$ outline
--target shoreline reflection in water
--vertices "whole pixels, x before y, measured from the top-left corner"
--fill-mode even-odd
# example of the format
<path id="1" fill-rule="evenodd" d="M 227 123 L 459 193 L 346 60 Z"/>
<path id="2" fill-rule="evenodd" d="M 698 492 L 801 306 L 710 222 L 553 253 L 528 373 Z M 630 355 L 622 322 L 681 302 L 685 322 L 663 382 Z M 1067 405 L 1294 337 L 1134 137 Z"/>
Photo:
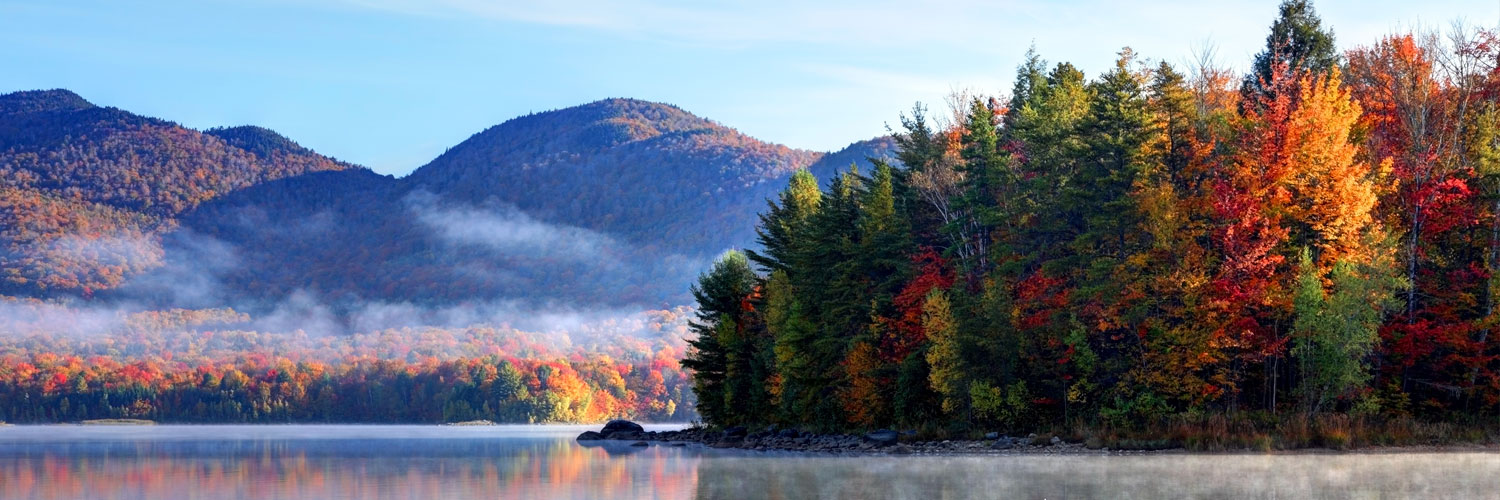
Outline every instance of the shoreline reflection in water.
<path id="1" fill-rule="evenodd" d="M 1500 493 L 1500 454 L 1479 452 L 1371 454 L 1064 456 L 940 457 L 827 457 L 664 446 L 634 447 L 622 441 L 582 447 L 572 439 L 584 426 L 439 427 L 435 426 L 171 426 L 125 427 L 23 426 L 0 428 L 0 499 L 286 498 L 663 498 L 667 499 L 804 498 L 1268 498 L 1307 497 L 1334 498 L 1409 497 L 1482 498 Z"/>

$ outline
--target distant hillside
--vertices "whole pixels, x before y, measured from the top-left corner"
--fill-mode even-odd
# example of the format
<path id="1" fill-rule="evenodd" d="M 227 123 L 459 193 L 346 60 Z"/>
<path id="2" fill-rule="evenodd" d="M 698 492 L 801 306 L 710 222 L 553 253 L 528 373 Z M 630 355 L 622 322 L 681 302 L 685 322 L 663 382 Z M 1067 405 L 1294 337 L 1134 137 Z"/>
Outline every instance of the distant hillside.
<path id="1" fill-rule="evenodd" d="M 0 97 L 0 180 L 7 187 L 39 190 L 45 193 L 164 216 L 174 215 L 224 193 L 256 183 L 312 171 L 345 169 L 353 167 L 290 144 L 265 157 L 236 146 L 217 136 L 188 129 L 171 122 L 132 114 L 115 108 L 97 107 L 67 90 L 16 92 Z"/>
<path id="2" fill-rule="evenodd" d="M 816 162 L 807 168 L 811 173 L 826 184 L 837 173 L 847 170 L 853 165 L 858 165 L 862 173 L 868 174 L 871 170 L 870 159 L 878 159 L 893 165 L 899 165 L 899 161 L 895 158 L 897 146 L 893 138 L 885 136 L 872 139 L 856 142 L 838 151 L 824 155 Z M 778 189 L 785 186 L 777 185 Z"/>
<path id="3" fill-rule="evenodd" d="M 568 224 L 607 233 L 633 243 L 669 251 L 696 253 L 717 251 L 742 242 L 745 233 L 719 231 L 743 228 L 760 206 L 759 199 L 795 169 L 811 165 L 823 155 L 763 142 L 670 105 L 625 99 L 612 99 L 513 119 L 477 134 L 413 173 L 407 180 L 414 189 L 426 189 L 449 200 L 481 203 L 491 199 L 511 204 L 542 221 Z"/>
<path id="4" fill-rule="evenodd" d="M 893 145 L 887 137 L 862 141 L 829 155 L 763 142 L 670 105 L 615 98 L 512 119 L 475 135 L 405 178 L 397 179 L 321 156 L 268 129 L 249 126 L 193 131 L 169 122 L 96 106 L 67 91 L 36 91 L 0 96 L 0 167 L 7 175 L 0 185 L 0 231 L 5 286 L 0 295 L 105 295 L 170 305 L 246 307 L 302 293 L 340 309 L 371 302 L 437 305 L 496 300 L 598 306 L 664 305 L 686 301 L 687 285 L 708 260 L 725 249 L 752 245 L 755 215 L 797 168 L 809 168 L 822 179 L 869 157 L 889 157 Z"/>
<path id="5" fill-rule="evenodd" d="M 174 226 L 174 217 L 204 202 L 246 186 L 315 171 L 354 168 L 297 146 L 262 156 L 229 143 L 219 137 L 184 128 L 172 122 L 136 115 L 119 109 L 95 106 L 79 96 L 64 90 L 17 92 L 0 96 L 0 294 L 47 296 L 77 294 L 85 295 L 120 285 L 129 275 L 158 266 L 161 250 L 155 244 L 156 236 Z"/>

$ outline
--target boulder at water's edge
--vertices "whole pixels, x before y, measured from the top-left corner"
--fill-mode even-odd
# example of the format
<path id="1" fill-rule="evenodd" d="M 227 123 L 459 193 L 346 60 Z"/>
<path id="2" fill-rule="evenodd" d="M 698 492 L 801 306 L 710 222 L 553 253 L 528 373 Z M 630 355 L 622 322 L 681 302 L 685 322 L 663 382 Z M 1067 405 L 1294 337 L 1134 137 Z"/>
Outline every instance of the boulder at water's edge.
<path id="1" fill-rule="evenodd" d="M 601 431 L 601 433 L 606 435 L 615 432 L 625 431 L 628 432 L 644 432 L 644 428 L 639 424 L 626 420 L 612 420 L 607 422 Z"/>

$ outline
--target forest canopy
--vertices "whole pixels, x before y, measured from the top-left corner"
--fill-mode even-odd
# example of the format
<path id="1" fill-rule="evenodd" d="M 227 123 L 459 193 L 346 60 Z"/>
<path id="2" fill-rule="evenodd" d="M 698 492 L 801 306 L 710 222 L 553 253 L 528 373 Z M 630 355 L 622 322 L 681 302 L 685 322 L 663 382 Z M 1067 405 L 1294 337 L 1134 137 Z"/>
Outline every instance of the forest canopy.
<path id="1" fill-rule="evenodd" d="M 1249 74 L 1239 75 L 1206 61 L 1185 68 L 1145 59 L 1126 47 L 1109 70 L 1091 77 L 1066 62 L 1051 64 L 1031 50 L 1007 95 L 959 94 L 950 117 L 936 119 L 920 104 L 903 116 L 896 134 L 900 167 L 877 162 L 873 169 L 849 169 L 825 187 L 805 172 L 796 174 L 759 219 L 759 249 L 721 257 L 693 289 L 698 309 L 687 359 L 704 421 L 719 425 L 777 424 L 832 429 L 895 427 L 1027 431 L 1075 424 L 1138 428 L 1182 416 L 1220 415 L 1277 418 L 1330 414 L 1466 422 L 1500 412 L 1500 348 L 1495 337 L 1500 283 L 1500 41 L 1496 32 L 1457 25 L 1450 30 L 1396 33 L 1341 53 L 1308 0 L 1287 0 Z"/>

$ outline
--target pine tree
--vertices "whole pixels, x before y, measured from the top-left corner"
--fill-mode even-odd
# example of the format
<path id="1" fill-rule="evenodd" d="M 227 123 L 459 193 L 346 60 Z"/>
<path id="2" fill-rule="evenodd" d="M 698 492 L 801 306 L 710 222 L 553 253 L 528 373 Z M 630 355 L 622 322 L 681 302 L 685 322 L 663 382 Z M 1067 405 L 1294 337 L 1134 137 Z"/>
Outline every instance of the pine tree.
<path id="1" fill-rule="evenodd" d="M 1105 290 L 1118 282 L 1115 272 L 1124 262 L 1126 256 L 1143 246 L 1140 240 L 1141 212 L 1134 194 L 1136 183 L 1144 175 L 1146 150 L 1158 127 L 1148 108 L 1144 75 L 1133 71 L 1134 54 L 1127 48 L 1116 62 L 1116 68 L 1091 84 L 1089 114 L 1079 128 L 1084 142 L 1083 160 L 1070 187 L 1064 191 L 1063 203 L 1083 221 L 1082 229 L 1069 245 L 1077 257 L 1075 267 L 1083 271 L 1087 288 L 1080 295 L 1106 304 L 1117 299 L 1118 290 Z"/>
<path id="2" fill-rule="evenodd" d="M 805 346 L 809 392 L 800 396 L 807 404 L 799 407 L 794 420 L 832 428 L 845 421 L 836 394 L 837 385 L 845 375 L 842 364 L 853 339 L 864 332 L 871 310 L 868 280 L 862 271 L 864 264 L 860 255 L 860 207 L 865 184 L 856 171 L 849 171 L 834 179 L 817 212 L 809 221 L 805 243 L 799 247 L 790 281 L 808 321 L 814 328 Z"/>
<path id="3" fill-rule="evenodd" d="M 813 360 L 817 332 L 814 324 L 809 321 L 786 272 L 778 270 L 772 273 L 765 286 L 765 307 L 763 312 L 766 326 L 773 339 L 773 353 L 775 370 L 774 383 L 769 390 L 777 403 L 778 412 L 782 420 L 790 422 L 805 422 L 804 418 L 811 413 L 822 384 L 827 381 L 816 369 Z"/>
<path id="4" fill-rule="evenodd" d="M 738 387 L 755 382 L 740 379 L 730 380 L 731 375 L 745 375 L 743 370 L 732 371 L 730 367 L 730 349 L 735 348 L 738 352 L 745 325 L 745 304 L 758 281 L 743 252 L 729 251 L 720 257 L 709 272 L 701 274 L 692 292 L 697 302 L 696 320 L 689 324 L 696 337 L 688 341 L 690 352 L 681 362 L 682 366 L 694 372 L 694 390 L 698 397 L 698 409 L 706 422 L 720 425 L 739 421 L 746 416 L 735 410 L 744 410 L 742 405 L 743 389 L 730 389 L 726 384 L 734 384 Z"/>
<path id="5" fill-rule="evenodd" d="M 779 194 L 779 203 L 767 200 L 768 211 L 759 216 L 760 223 L 756 230 L 757 239 L 763 249 L 759 252 L 751 250 L 746 252 L 747 256 L 767 273 L 787 269 L 796 252 L 795 246 L 806 230 L 807 223 L 818 210 L 822 197 L 816 178 L 804 168 L 793 173 L 786 188 Z"/>
<path id="6" fill-rule="evenodd" d="M 910 257 L 914 252 L 910 226 L 906 214 L 907 202 L 896 197 L 902 190 L 902 182 L 894 168 L 882 161 L 877 161 L 872 177 L 865 183 L 868 187 L 861 195 L 858 220 L 859 236 L 858 258 L 862 263 L 862 273 L 868 281 L 868 291 L 874 295 L 881 313 L 887 313 L 892 298 L 909 279 L 911 274 Z"/>
<path id="7" fill-rule="evenodd" d="M 1007 233 L 1015 231 L 1015 216 L 1020 210 L 1015 172 L 1008 155 L 1002 146 L 997 121 L 1000 117 L 994 109 L 980 99 L 974 99 L 971 104 L 960 140 L 960 149 L 962 179 L 955 204 L 963 215 L 949 228 L 963 243 L 960 257 L 970 284 L 977 283 L 978 278 L 989 272 L 994 252 L 990 243 L 996 239 L 995 228 L 1004 227 Z"/>
<path id="8" fill-rule="evenodd" d="M 1082 230 L 1085 221 L 1064 200 L 1064 192 L 1073 188 L 1085 147 L 1079 129 L 1089 110 L 1089 88 L 1085 85 L 1083 74 L 1071 65 L 1064 63 L 1056 66 L 1045 79 L 1037 81 L 1030 89 L 1024 101 L 1012 99 L 1013 114 L 1004 132 L 1020 162 L 1018 176 L 1027 180 L 1022 186 L 1026 207 L 1009 216 L 1024 225 L 1009 240 L 1032 270 L 1061 255 L 1067 244 Z"/>
<path id="9" fill-rule="evenodd" d="M 1090 351 L 1102 356 L 1099 372 L 1078 380 L 1076 387 L 1112 388 L 1123 380 L 1132 363 L 1139 358 L 1140 336 L 1133 334 L 1144 320 L 1142 297 L 1129 286 L 1137 279 L 1127 259 L 1149 247 L 1137 188 L 1147 172 L 1148 150 L 1158 138 L 1159 129 L 1147 98 L 1147 75 L 1134 69 L 1134 53 L 1128 48 L 1121 52 L 1114 69 L 1090 84 L 1089 113 L 1079 127 L 1084 146 L 1078 172 L 1068 188 L 1064 189 L 1062 203 L 1068 218 L 1082 221 L 1081 227 L 1068 246 L 1069 254 L 1059 260 L 1072 274 L 1074 308 Z M 1090 395 L 1080 394 L 1074 397 L 1098 400 Z"/>
<path id="10" fill-rule="evenodd" d="M 1264 49 L 1255 56 L 1252 71 L 1244 80 L 1241 89 L 1244 102 L 1248 105 L 1253 105 L 1266 98 L 1273 98 L 1278 89 L 1271 83 L 1280 78 L 1295 80 L 1303 75 L 1320 76 L 1338 67 L 1341 60 L 1332 32 L 1324 29 L 1320 19 L 1313 8 L 1310 0 L 1284 0 L 1279 6 L 1279 16 L 1273 24 Z"/>

